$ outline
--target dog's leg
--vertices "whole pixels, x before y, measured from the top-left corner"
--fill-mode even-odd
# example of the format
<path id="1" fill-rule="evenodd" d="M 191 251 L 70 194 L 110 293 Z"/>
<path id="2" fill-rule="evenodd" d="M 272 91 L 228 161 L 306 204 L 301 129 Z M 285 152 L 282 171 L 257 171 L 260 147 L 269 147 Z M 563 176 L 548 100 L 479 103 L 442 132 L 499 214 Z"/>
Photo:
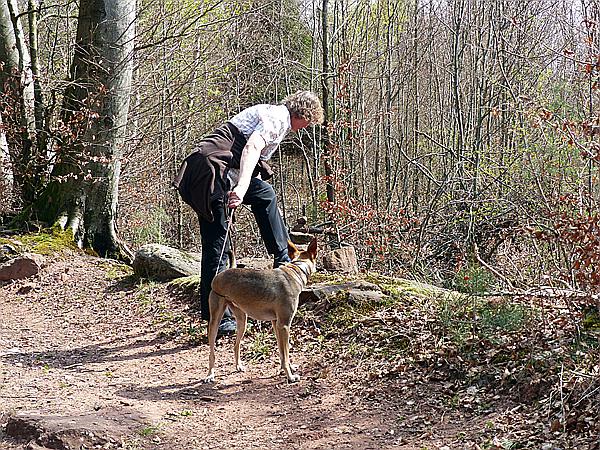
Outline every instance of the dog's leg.
<path id="1" fill-rule="evenodd" d="M 219 325 L 224 313 L 227 303 L 224 298 L 220 296 L 213 291 L 210 292 L 209 299 L 209 305 L 210 317 L 208 329 L 209 357 L 209 370 L 204 382 L 211 383 L 215 381 L 215 372 L 214 368 L 215 364 L 215 351 L 216 339 Z"/>
<path id="2" fill-rule="evenodd" d="M 283 322 L 280 318 L 275 323 L 275 328 L 277 341 L 280 355 L 281 367 L 285 373 L 289 382 L 299 382 L 300 376 L 296 374 L 293 374 L 290 366 L 289 351 L 289 341 L 290 321 Z"/>
<path id="3" fill-rule="evenodd" d="M 280 356 L 281 364 L 280 371 L 285 374 L 286 374 L 286 370 L 283 363 L 283 358 L 281 358 L 282 352 L 281 348 L 279 347 L 279 343 L 280 341 L 277 329 L 277 320 L 273 320 L 272 323 L 273 331 L 276 337 L 277 342 Z M 289 362 L 289 366 L 292 372 L 296 372 L 298 370 L 298 366 Z M 289 344 L 288 346 L 288 355 L 289 353 Z"/>
<path id="4" fill-rule="evenodd" d="M 236 320 L 236 338 L 234 346 L 234 359 L 237 372 L 238 371 L 245 371 L 245 368 L 241 360 L 240 355 L 240 344 L 243 337 L 245 333 L 247 322 L 247 315 L 245 312 L 233 305 L 230 305 L 230 308 Z"/>

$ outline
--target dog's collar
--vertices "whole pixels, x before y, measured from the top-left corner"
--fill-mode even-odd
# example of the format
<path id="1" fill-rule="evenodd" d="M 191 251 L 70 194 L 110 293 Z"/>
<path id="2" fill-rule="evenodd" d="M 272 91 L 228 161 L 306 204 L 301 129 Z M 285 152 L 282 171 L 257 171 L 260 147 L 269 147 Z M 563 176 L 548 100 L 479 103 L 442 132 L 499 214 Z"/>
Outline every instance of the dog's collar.
<path id="1" fill-rule="evenodd" d="M 285 264 L 279 268 L 289 267 L 293 272 L 293 273 L 298 275 L 303 285 L 306 285 L 312 272 L 311 266 L 307 263 L 301 260 L 297 260 Z"/>
<path id="2" fill-rule="evenodd" d="M 290 264 L 294 266 L 299 268 L 304 274 L 307 278 L 307 281 L 310 276 L 312 272 L 312 267 L 307 263 L 301 260 L 296 260 L 298 261 L 292 261 Z"/>

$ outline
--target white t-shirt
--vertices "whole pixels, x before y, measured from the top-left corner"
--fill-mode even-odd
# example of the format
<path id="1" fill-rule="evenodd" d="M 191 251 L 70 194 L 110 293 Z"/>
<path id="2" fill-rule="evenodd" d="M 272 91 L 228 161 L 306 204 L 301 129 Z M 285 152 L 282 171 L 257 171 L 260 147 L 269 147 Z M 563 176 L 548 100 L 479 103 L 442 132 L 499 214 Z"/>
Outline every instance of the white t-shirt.
<path id="1" fill-rule="evenodd" d="M 279 105 L 259 104 L 243 110 L 232 118 L 229 121 L 248 139 L 253 132 L 258 132 L 267 145 L 262 149 L 260 159 L 263 160 L 269 160 L 281 142 L 291 129 L 291 120 L 289 111 L 285 105 Z"/>

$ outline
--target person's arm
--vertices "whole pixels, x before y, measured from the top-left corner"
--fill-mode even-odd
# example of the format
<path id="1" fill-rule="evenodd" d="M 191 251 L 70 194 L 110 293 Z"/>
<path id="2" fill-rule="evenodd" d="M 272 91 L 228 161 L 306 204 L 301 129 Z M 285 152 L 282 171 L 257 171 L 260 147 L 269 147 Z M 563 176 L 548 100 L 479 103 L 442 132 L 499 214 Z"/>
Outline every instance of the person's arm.
<path id="1" fill-rule="evenodd" d="M 249 186 L 253 171 L 260 158 L 261 152 L 266 145 L 266 143 L 262 136 L 255 131 L 250 136 L 242 152 L 240 163 L 239 178 L 238 182 L 234 189 L 230 192 L 228 204 L 229 208 L 236 208 L 241 204 Z"/>

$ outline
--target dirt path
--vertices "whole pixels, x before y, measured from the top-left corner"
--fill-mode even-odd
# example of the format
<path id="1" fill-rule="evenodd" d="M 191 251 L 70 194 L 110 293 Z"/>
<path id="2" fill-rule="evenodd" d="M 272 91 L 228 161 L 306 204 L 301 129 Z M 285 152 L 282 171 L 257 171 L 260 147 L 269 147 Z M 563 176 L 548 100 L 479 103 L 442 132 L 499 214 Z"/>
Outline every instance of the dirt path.
<path id="1" fill-rule="evenodd" d="M 300 366 L 301 382 L 289 385 L 278 371 L 278 360 L 272 334 L 255 329 L 244 341 L 242 354 L 247 356 L 247 373 L 233 371 L 232 338 L 221 339 L 217 356 L 217 384 L 203 384 L 208 358 L 204 327 L 166 284 L 140 282 L 124 273 L 121 266 L 105 260 L 74 254 L 51 259 L 37 277 L 24 281 L 0 284 L 0 449 L 177 449 L 407 449 L 479 449 L 498 450 L 514 448 L 600 450 L 594 404 L 583 403 L 598 391 L 591 383 L 581 398 L 581 424 L 562 431 L 548 405 L 527 400 L 527 393 L 540 384 L 524 381 L 518 389 L 497 391 L 498 383 L 485 385 L 486 378 L 453 377 L 440 366 L 414 363 L 393 368 L 385 353 L 374 352 L 368 360 L 356 359 L 351 335 L 319 344 L 324 336 L 310 325 L 310 319 L 296 320 L 292 330 L 292 360 Z M 415 346 L 434 335 L 426 333 L 427 316 L 415 315 L 410 302 L 384 318 L 403 337 L 405 332 Z M 373 349 L 379 349 L 377 333 L 384 328 L 362 328 L 372 339 Z M 435 348 L 434 342 L 414 354 L 424 359 Z M 486 359 L 470 368 L 485 371 Z M 557 399 L 544 391 L 539 399 Z M 385 368 L 389 374 L 381 377 L 378 366 Z M 27 439 L 12 439 L 19 434 Z"/>
<path id="2" fill-rule="evenodd" d="M 249 364 L 246 374 L 232 371 L 232 339 L 223 340 L 218 357 L 218 382 L 214 385 L 202 384 L 207 362 L 207 349 L 205 343 L 193 344 L 189 336 L 175 336 L 167 325 L 176 322 L 178 304 L 162 310 L 154 305 L 174 301 L 161 284 L 143 291 L 120 280 L 114 265 L 96 258 L 76 256 L 52 261 L 35 280 L 0 285 L 0 424 L 4 424 L 9 414 L 37 414 L 57 420 L 64 419 L 73 423 L 87 422 L 96 434 L 105 434 L 123 442 L 126 448 L 202 449 L 237 448 L 279 448 L 283 446 L 301 449 L 358 448 L 414 448 L 395 431 L 395 413 L 353 397 L 342 382 L 334 376 L 322 377 L 324 362 L 294 354 L 303 376 L 301 382 L 290 385 L 277 372 L 277 357 L 272 351 L 265 361 Z M 0 435 L 0 448 L 22 448 L 23 445 Z"/>
<path id="3" fill-rule="evenodd" d="M 598 450 L 598 444 L 568 446 L 551 444 L 565 437 L 551 428 L 551 416 L 533 404 L 518 402 L 483 386 L 452 378 L 430 366 L 422 367 L 416 362 L 391 376 L 379 376 L 377 365 L 390 365 L 385 354 L 364 361 L 352 355 L 352 339 L 315 346 L 321 336 L 303 320 L 296 320 L 292 332 L 292 360 L 300 366 L 301 382 L 289 385 L 278 371 L 278 359 L 272 334 L 254 329 L 244 341 L 242 353 L 248 357 L 246 373 L 233 371 L 233 337 L 219 341 L 216 384 L 203 384 L 208 358 L 204 327 L 166 284 L 138 281 L 124 273 L 121 266 L 109 261 L 76 254 L 51 259 L 37 277 L 24 281 L 0 284 L 0 449 L 161 449 L 388 449 L 452 449 L 569 448 Z M 410 303 L 397 314 L 411 315 Z M 405 320 L 397 329 L 401 333 L 412 322 Z M 19 433 L 27 439 L 11 438 Z M 421 320 L 412 326 L 426 326 Z"/>

